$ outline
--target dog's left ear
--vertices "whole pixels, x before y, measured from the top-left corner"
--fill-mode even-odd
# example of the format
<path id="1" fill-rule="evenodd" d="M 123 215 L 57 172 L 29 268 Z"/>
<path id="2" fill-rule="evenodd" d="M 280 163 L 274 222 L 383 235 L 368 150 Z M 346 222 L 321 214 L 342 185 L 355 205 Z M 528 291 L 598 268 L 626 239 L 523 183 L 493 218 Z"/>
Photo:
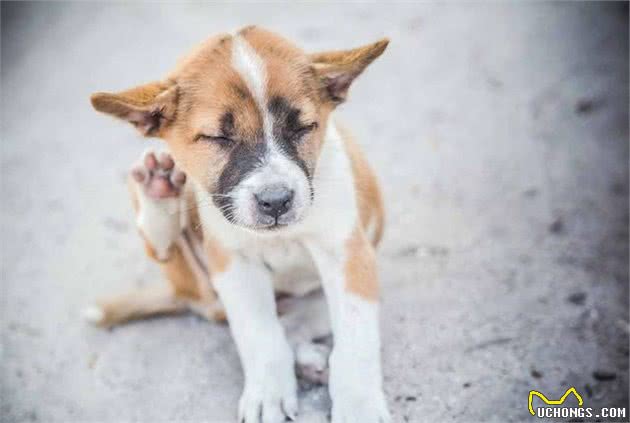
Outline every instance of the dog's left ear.
<path id="1" fill-rule="evenodd" d="M 101 92 L 91 95 L 91 103 L 96 110 L 109 114 L 132 123 L 144 136 L 159 136 L 164 128 L 173 120 L 177 104 L 177 85 L 171 81 L 150 83 L 117 93 L 107 93 Z"/>
<path id="2" fill-rule="evenodd" d="M 389 42 L 389 39 L 383 39 L 374 43 L 361 47 L 349 50 L 318 53 L 310 55 L 311 64 L 321 84 L 323 98 L 336 104 L 342 103 L 346 99 L 349 88 L 354 79 L 362 73 L 365 68 L 383 53 Z"/>

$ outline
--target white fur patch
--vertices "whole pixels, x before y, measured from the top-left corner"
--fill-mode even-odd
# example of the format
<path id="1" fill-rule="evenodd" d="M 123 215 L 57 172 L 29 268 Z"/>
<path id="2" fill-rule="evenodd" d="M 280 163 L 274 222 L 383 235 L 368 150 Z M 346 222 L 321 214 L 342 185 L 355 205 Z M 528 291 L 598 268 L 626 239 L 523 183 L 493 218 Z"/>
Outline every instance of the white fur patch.
<path id="1" fill-rule="evenodd" d="M 85 319 L 89 322 L 93 324 L 98 324 L 102 322 L 105 316 L 104 311 L 99 307 L 95 305 L 91 305 L 93 306 L 89 306 L 82 310 L 82 314 Z"/>
<path id="2" fill-rule="evenodd" d="M 254 97 L 263 119 L 264 130 L 266 138 L 271 133 L 272 129 L 271 118 L 266 110 L 266 90 L 267 80 L 266 67 L 263 60 L 247 42 L 241 36 L 235 36 L 232 53 L 232 64 L 245 82 L 248 88 Z"/>
<path id="3" fill-rule="evenodd" d="M 330 375 L 329 384 L 330 394 L 333 401 L 332 422 L 347 422 L 387 423 L 391 420 L 381 383 L 382 377 L 380 359 L 380 340 L 378 316 L 378 305 L 346 292 L 340 302 L 341 306 L 337 326 L 338 331 L 335 335 L 335 348 L 330 358 Z"/>

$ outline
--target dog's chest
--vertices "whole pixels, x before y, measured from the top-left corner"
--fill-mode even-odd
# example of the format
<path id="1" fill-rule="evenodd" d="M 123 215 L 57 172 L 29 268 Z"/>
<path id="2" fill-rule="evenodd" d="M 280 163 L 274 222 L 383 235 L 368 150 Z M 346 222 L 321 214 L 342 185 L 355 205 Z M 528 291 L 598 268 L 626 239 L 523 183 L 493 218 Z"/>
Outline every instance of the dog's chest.
<path id="1" fill-rule="evenodd" d="M 277 239 L 262 243 L 250 252 L 244 252 L 252 260 L 256 260 L 271 273 L 274 284 L 275 291 L 298 296 L 301 296 L 317 288 L 320 284 L 316 268 L 306 247 L 299 240 Z"/>
<path id="2" fill-rule="evenodd" d="M 303 296 L 319 288 L 321 284 L 317 269 L 308 250 L 301 241 L 293 239 L 277 239 L 272 240 L 258 241 L 232 252 L 239 255 L 248 261 L 254 263 L 269 272 L 276 292 L 296 296 Z M 195 242 L 194 245 L 197 257 L 201 258 L 206 268 L 208 265 L 201 242 Z"/>

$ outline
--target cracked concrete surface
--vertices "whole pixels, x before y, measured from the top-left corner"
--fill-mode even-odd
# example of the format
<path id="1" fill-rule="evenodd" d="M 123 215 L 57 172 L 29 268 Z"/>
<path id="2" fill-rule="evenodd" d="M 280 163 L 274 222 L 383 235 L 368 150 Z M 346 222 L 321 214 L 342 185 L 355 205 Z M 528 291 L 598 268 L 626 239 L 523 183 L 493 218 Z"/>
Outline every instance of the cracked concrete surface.
<path id="1" fill-rule="evenodd" d="M 351 47 L 389 35 L 393 41 L 385 54 L 360 78 L 339 114 L 353 127 L 383 182 L 389 221 L 379 260 L 383 290 L 382 327 L 385 387 L 395 422 L 534 421 L 527 411 L 527 394 L 533 388 L 555 398 L 574 385 L 590 407 L 628 406 L 628 9 L 621 4 L 553 3 L 271 5 L 46 3 L 2 4 L 2 215 L 2 327 L 0 421 L 13 422 L 233 421 L 243 377 L 227 327 L 210 324 L 191 315 L 138 322 L 108 332 L 86 326 L 78 311 L 96 297 L 162 281 L 155 265 L 146 259 L 133 224 L 123 178 L 129 165 L 152 141 L 141 140 L 129 127 L 93 112 L 87 99 L 93 91 L 120 89 L 161 77 L 187 49 L 210 34 L 255 23 L 280 32 L 310 50 Z M 328 401 L 323 388 L 303 389 L 301 421 L 324 421 Z"/>

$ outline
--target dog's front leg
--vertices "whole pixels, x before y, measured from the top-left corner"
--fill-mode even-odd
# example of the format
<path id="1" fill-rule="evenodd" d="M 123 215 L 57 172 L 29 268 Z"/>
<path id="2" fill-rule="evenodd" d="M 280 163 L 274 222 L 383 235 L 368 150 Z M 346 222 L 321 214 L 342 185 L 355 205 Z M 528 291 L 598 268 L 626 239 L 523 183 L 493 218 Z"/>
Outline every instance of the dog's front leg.
<path id="1" fill-rule="evenodd" d="M 360 227 L 343 239 L 312 241 L 308 245 L 322 277 L 323 286 L 328 300 L 334 339 L 334 346 L 329 361 L 330 369 L 329 386 L 332 403 L 332 423 L 382 423 L 389 422 L 390 418 L 382 387 L 378 306 L 378 284 L 374 250 Z"/>
<path id="2" fill-rule="evenodd" d="M 294 419 L 297 413 L 297 387 L 295 375 L 293 354 L 277 316 L 272 282 L 267 270 L 260 264 L 237 255 L 223 258 L 218 270 L 213 276 L 214 286 L 223 302 L 233 337 L 239 353 L 245 377 L 245 387 L 239 403 L 239 422 L 252 423 L 269 423 L 284 422 L 286 417 Z"/>

